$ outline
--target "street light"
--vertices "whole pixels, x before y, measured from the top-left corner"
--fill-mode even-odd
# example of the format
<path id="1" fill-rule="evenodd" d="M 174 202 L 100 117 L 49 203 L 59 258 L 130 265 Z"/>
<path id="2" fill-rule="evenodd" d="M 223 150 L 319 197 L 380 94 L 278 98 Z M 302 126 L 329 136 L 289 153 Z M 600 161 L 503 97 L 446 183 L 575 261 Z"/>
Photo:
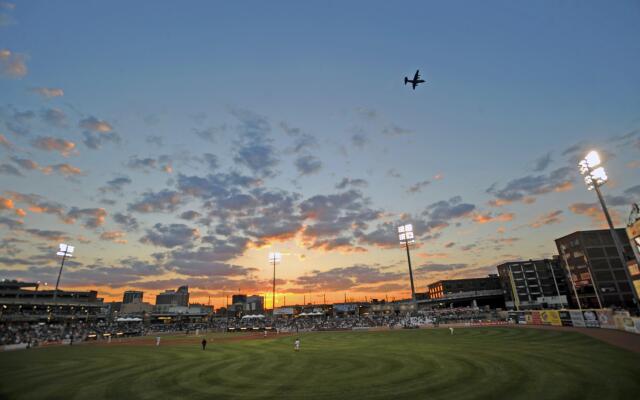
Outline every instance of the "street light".
<path id="1" fill-rule="evenodd" d="M 276 263 L 277 263 L 281 262 L 282 256 L 281 258 L 281 253 L 277 252 L 271 252 L 273 253 L 269 253 L 269 261 L 274 264 L 273 265 L 273 289 L 272 308 L 274 312 L 275 310 L 276 282 Z"/>
<path id="2" fill-rule="evenodd" d="M 640 304 L 638 300 L 638 294 L 632 280 L 628 270 L 627 263 L 623 248 L 619 238 L 615 231 L 612 220 L 601 192 L 600 187 L 608 181 L 608 177 L 603 167 L 598 165 L 602 164 L 600 157 L 597 151 L 593 150 L 588 153 L 584 159 L 579 162 L 579 167 L 580 173 L 584 176 L 584 180 L 588 190 L 595 190 L 607 222 L 616 248 L 632 292 L 636 305 L 640 310 Z M 596 289 L 596 294 L 599 302 L 599 297 Z"/>
<path id="3" fill-rule="evenodd" d="M 409 248 L 409 244 L 414 244 L 415 241 L 412 224 L 408 224 L 398 227 L 399 241 L 405 245 L 407 255 L 409 271 L 411 287 L 412 299 L 415 306 L 416 301 L 415 290 L 412 270 L 410 254 Z"/>
<path id="4" fill-rule="evenodd" d="M 72 257 L 75 247 L 65 244 L 59 244 L 59 250 L 57 253 L 58 256 L 62 256 L 61 266 L 59 272 L 56 283 L 54 294 L 54 304 L 57 299 L 58 289 L 62 271 L 63 270 L 64 262 L 67 257 Z"/>

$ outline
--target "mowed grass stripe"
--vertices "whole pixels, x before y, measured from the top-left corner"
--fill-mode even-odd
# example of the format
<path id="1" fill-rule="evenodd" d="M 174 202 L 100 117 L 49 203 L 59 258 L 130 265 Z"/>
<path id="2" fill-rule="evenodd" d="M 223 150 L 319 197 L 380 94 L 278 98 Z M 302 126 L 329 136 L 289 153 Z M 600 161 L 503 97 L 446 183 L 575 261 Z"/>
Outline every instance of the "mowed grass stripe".
<path id="1" fill-rule="evenodd" d="M 504 328 L 456 329 L 453 336 L 446 330 L 406 330 L 374 332 L 301 333 L 302 351 L 293 352 L 293 336 L 243 341 L 218 340 L 229 335 L 212 335 L 207 350 L 202 351 L 196 338 L 192 344 L 170 345 L 173 338 L 163 338 L 162 346 L 98 346 L 90 345 L 50 348 L 0 354 L 0 393 L 9 399 L 206 399 L 260 399 L 279 398 L 292 399 L 361 398 L 376 399 L 399 398 L 460 399 L 568 399 L 634 398 L 640 390 L 640 356 L 611 346 L 575 332 Z M 184 342 L 184 337 L 175 337 L 175 343 Z"/>

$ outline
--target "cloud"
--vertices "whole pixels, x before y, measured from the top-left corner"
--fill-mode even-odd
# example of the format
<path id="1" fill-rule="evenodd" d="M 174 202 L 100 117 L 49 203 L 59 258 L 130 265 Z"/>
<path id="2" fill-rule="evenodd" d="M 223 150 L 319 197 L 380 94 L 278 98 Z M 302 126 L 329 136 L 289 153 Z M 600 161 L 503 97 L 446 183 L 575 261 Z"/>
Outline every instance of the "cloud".
<path id="1" fill-rule="evenodd" d="M 64 92 L 62 88 L 58 88 L 36 87 L 31 89 L 31 91 L 40 95 L 45 98 L 49 99 L 50 98 L 60 97 L 64 96 Z"/>
<path id="2" fill-rule="evenodd" d="M 335 188 L 341 190 L 345 189 L 350 186 L 355 188 L 360 187 L 366 187 L 368 186 L 368 182 L 366 180 L 357 178 L 355 179 L 344 177 L 339 183 L 335 185 Z"/>
<path id="3" fill-rule="evenodd" d="M 319 172 L 322 167 L 322 162 L 317 157 L 310 155 L 306 155 L 300 157 L 296 159 L 295 164 L 297 170 L 300 175 L 310 175 Z"/>
<path id="4" fill-rule="evenodd" d="M 463 269 L 468 267 L 469 265 L 465 263 L 453 263 L 449 264 L 437 263 L 427 263 L 417 267 L 415 270 L 417 273 L 438 272 L 453 271 Z"/>
<path id="5" fill-rule="evenodd" d="M 55 151 L 59 153 L 64 157 L 67 157 L 72 154 L 77 154 L 76 148 L 76 144 L 67 140 L 48 136 L 43 137 L 39 137 L 32 141 L 32 146 L 41 150 L 48 151 Z"/>
<path id="6" fill-rule="evenodd" d="M 47 166 L 41 166 L 36 162 L 32 160 L 28 159 L 24 159 L 16 157 L 11 157 L 11 160 L 23 169 L 31 171 L 36 170 L 46 175 L 48 175 L 55 172 L 67 178 L 76 176 L 83 175 L 82 170 L 69 164 L 65 163 Z"/>
<path id="7" fill-rule="evenodd" d="M 546 169 L 552 161 L 551 154 L 551 152 L 549 152 L 539 158 L 534 162 L 534 166 L 533 170 L 536 172 L 540 172 Z"/>
<path id="8" fill-rule="evenodd" d="M 67 127 L 66 117 L 65 113 L 61 110 L 56 108 L 49 108 L 41 111 L 41 119 L 47 124 L 57 127 Z"/>
<path id="9" fill-rule="evenodd" d="M 158 169 L 164 172 L 170 173 L 173 171 L 172 162 L 168 155 L 160 155 L 157 159 L 153 158 L 140 158 L 137 156 L 131 156 L 126 165 L 129 169 L 140 170 L 147 172 L 150 170 Z"/>
<path id="10" fill-rule="evenodd" d="M 105 231 L 100 235 L 100 239 L 108 241 L 112 241 L 119 244 L 126 244 L 127 240 L 125 239 L 126 233 L 122 231 Z"/>
<path id="11" fill-rule="evenodd" d="M 83 142 L 85 146 L 91 149 L 96 150 L 101 148 L 103 144 L 110 143 L 119 144 L 121 141 L 121 136 L 114 132 L 101 133 L 99 132 L 84 131 L 83 134 Z"/>
<path id="12" fill-rule="evenodd" d="M 346 290 L 353 289 L 359 286 L 390 282 L 396 281 L 405 277 L 405 273 L 395 272 L 385 272 L 380 268 L 365 265 L 357 264 L 349 267 L 342 267 L 332 268 L 325 271 L 313 270 L 311 274 L 298 277 L 292 282 L 298 287 L 290 288 L 289 291 L 301 293 Z"/>
<path id="13" fill-rule="evenodd" d="M 9 164 L 3 163 L 4 164 L 0 164 L 0 174 L 18 176 L 23 176 L 23 174 L 15 167 Z"/>
<path id="14" fill-rule="evenodd" d="M 93 132 L 102 133 L 107 133 L 112 131 L 113 127 L 108 122 L 99 119 L 93 116 L 88 117 L 83 119 L 79 122 L 78 126 L 83 129 Z"/>
<path id="15" fill-rule="evenodd" d="M 599 204 L 594 202 L 595 203 L 573 203 L 569 205 L 569 210 L 575 214 L 589 217 L 592 221 L 593 224 L 602 227 L 606 226 L 607 223 L 603 212 Z M 618 211 L 612 208 L 609 209 L 610 214 L 615 226 L 621 223 L 622 219 Z"/>
<path id="16" fill-rule="evenodd" d="M 7 151 L 11 151 L 10 152 L 14 150 L 14 146 L 9 141 L 3 134 L 0 134 L 0 146 L 4 147 Z"/>
<path id="17" fill-rule="evenodd" d="M 151 191 L 144 193 L 139 201 L 129 204 L 128 208 L 129 210 L 145 213 L 171 211 L 175 211 L 177 207 L 181 204 L 181 197 L 180 193 L 166 189 L 156 192 L 151 192 Z"/>
<path id="18" fill-rule="evenodd" d="M 4 217 L 0 216 L 0 225 L 5 225 L 8 229 L 12 230 L 21 228 L 23 224 L 23 222 L 19 220 L 11 219 L 13 218 Z"/>
<path id="19" fill-rule="evenodd" d="M 138 229 L 138 222 L 136 218 L 128 214 L 118 213 L 113 215 L 113 219 L 117 224 L 121 226 L 128 231 L 134 231 Z"/>
<path id="20" fill-rule="evenodd" d="M 383 134 L 390 136 L 396 136 L 412 134 L 414 132 L 411 130 L 402 128 L 394 124 L 392 124 L 382 129 Z"/>
<path id="21" fill-rule="evenodd" d="M 139 240 L 143 243 L 149 243 L 157 246 L 169 248 L 191 244 L 200 237 L 199 231 L 184 224 L 173 224 L 165 225 L 157 222 L 152 229 L 147 230 L 145 235 Z"/>
<path id="22" fill-rule="evenodd" d="M 282 121 L 281 123 L 280 121 L 279 127 L 288 135 L 294 137 L 299 136 L 302 132 L 300 128 L 294 127 L 289 126 L 287 122 Z"/>
<path id="23" fill-rule="evenodd" d="M 64 241 L 68 239 L 68 235 L 62 231 L 52 230 L 30 229 L 26 229 L 25 232 L 37 238 L 52 242 L 60 242 Z"/>
<path id="24" fill-rule="evenodd" d="M 192 210 L 188 210 L 190 211 L 186 211 L 181 214 L 180 213 L 180 218 L 186 220 L 192 221 L 198 218 L 202 217 L 202 214 Z"/>
<path id="25" fill-rule="evenodd" d="M 517 201 L 529 202 L 537 196 L 553 192 L 565 191 L 572 188 L 572 183 L 576 174 L 575 168 L 567 167 L 563 167 L 552 171 L 546 175 L 530 175 L 509 181 L 503 188 L 498 189 L 494 183 L 486 192 L 494 195 L 496 199 L 489 203 L 492 205 L 498 206 Z"/>
<path id="26" fill-rule="evenodd" d="M 13 53 L 7 49 L 0 49 L 0 75 L 7 78 L 14 79 L 21 78 L 27 75 L 28 70 L 26 64 L 27 56 L 23 54 L 17 53 Z"/>
<path id="27" fill-rule="evenodd" d="M 12 134 L 18 136 L 27 136 L 31 130 L 31 124 L 36 117 L 36 113 L 31 110 L 20 111 L 10 106 L 5 107 L 0 107 L 0 116 L 4 121 L 6 129 Z"/>
<path id="28" fill-rule="evenodd" d="M 508 222 L 514 219 L 515 215 L 514 213 L 499 213 L 494 215 L 490 212 L 484 214 L 478 213 L 473 217 L 473 221 L 477 223 L 482 224 L 493 222 Z"/>
<path id="29" fill-rule="evenodd" d="M 275 176 L 274 168 L 279 162 L 269 134 L 271 130 L 270 124 L 266 118 L 248 110 L 233 108 L 230 111 L 233 116 L 237 118 L 240 123 L 237 128 L 239 135 L 238 139 L 234 142 L 235 152 L 233 159 L 237 164 L 247 167 L 254 174 L 261 177 L 268 177 Z"/>
<path id="30" fill-rule="evenodd" d="M 539 216 L 528 225 L 533 228 L 538 228 L 543 226 L 561 222 L 561 216 L 563 212 L 562 210 L 557 210 Z"/>
<path id="31" fill-rule="evenodd" d="M 106 182 L 105 186 L 99 188 L 99 192 L 106 193 L 110 192 L 113 193 L 121 193 L 124 186 L 132 183 L 132 181 L 129 177 L 125 176 L 121 176 Z"/>
<path id="32" fill-rule="evenodd" d="M 66 163 L 63 163 L 54 165 L 46 168 L 50 168 L 54 171 L 64 176 L 65 177 L 71 177 L 76 176 L 83 175 L 83 171 L 79 168 Z"/>
<path id="33" fill-rule="evenodd" d="M 106 210 L 103 208 L 89 208 L 81 209 L 73 206 L 67 214 L 67 218 L 73 223 L 78 219 L 83 221 L 83 225 L 87 228 L 96 228 L 103 225 L 105 221 L 105 217 L 107 216 Z"/>
<path id="34" fill-rule="evenodd" d="M 475 210 L 476 206 L 469 203 L 463 203 L 461 196 L 455 196 L 448 200 L 443 200 L 429 205 L 423 213 L 424 215 L 428 215 L 432 221 L 440 221 L 447 222 L 450 220 L 468 216 Z"/>
<path id="35" fill-rule="evenodd" d="M 258 269 L 229 264 L 224 261 L 233 259 L 240 255 L 245 251 L 248 242 L 245 238 L 231 237 L 226 240 L 213 242 L 211 246 L 201 247 L 194 250 L 189 250 L 179 249 L 171 251 L 170 258 L 166 263 L 167 268 L 178 273 L 190 276 L 225 276 L 229 277 L 238 276 L 245 277 Z"/>
<path id="36" fill-rule="evenodd" d="M 418 182 L 407 189 L 407 193 L 413 194 L 421 192 L 424 187 L 428 186 L 431 182 L 428 180 L 425 180 Z"/>

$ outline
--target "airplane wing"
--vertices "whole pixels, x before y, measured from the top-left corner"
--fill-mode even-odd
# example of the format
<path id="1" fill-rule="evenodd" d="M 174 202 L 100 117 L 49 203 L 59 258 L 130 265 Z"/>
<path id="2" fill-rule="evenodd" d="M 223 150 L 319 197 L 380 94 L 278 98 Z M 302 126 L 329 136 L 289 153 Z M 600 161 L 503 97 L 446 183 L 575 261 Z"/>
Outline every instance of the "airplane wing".
<path id="1" fill-rule="evenodd" d="M 420 76 L 419 74 L 419 70 L 416 71 L 416 72 L 413 80 L 416 81 L 414 80 L 419 80 Z"/>
<path id="2" fill-rule="evenodd" d="M 413 82 L 412 80 L 412 85 L 414 91 L 418 83 L 415 79 Z"/>

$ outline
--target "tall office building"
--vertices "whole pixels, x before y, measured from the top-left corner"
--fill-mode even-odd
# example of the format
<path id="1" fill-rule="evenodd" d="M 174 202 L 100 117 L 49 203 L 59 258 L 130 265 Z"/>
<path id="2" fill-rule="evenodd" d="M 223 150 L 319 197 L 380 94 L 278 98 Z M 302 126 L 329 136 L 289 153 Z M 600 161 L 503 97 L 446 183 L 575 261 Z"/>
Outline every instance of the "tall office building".
<path id="1" fill-rule="evenodd" d="M 578 231 L 555 240 L 560 256 L 560 261 L 570 273 L 570 294 L 575 300 L 576 294 L 583 308 L 616 307 L 634 308 L 633 296 L 629 280 L 625 271 L 626 261 L 632 259 L 634 255 L 625 229 L 615 229 L 617 234 L 623 246 L 626 259 L 624 263 L 619 257 L 610 230 L 601 230 Z"/>
<path id="2" fill-rule="evenodd" d="M 512 309 L 535 309 L 560 308 L 568 306 L 569 292 L 565 273 L 561 266 L 558 258 L 546 259 L 512 262 L 508 262 L 497 266 L 499 276 L 504 293 L 506 307 Z"/>
<path id="3" fill-rule="evenodd" d="M 182 306 L 187 307 L 189 304 L 189 297 L 188 286 L 180 286 L 177 290 L 167 290 L 161 293 L 156 296 L 156 305 L 167 305 Z"/>
<path id="4" fill-rule="evenodd" d="M 125 291 L 123 297 L 123 299 L 122 303 L 125 304 L 130 304 L 136 302 L 141 303 L 143 302 L 143 298 L 144 292 L 140 291 Z"/>

